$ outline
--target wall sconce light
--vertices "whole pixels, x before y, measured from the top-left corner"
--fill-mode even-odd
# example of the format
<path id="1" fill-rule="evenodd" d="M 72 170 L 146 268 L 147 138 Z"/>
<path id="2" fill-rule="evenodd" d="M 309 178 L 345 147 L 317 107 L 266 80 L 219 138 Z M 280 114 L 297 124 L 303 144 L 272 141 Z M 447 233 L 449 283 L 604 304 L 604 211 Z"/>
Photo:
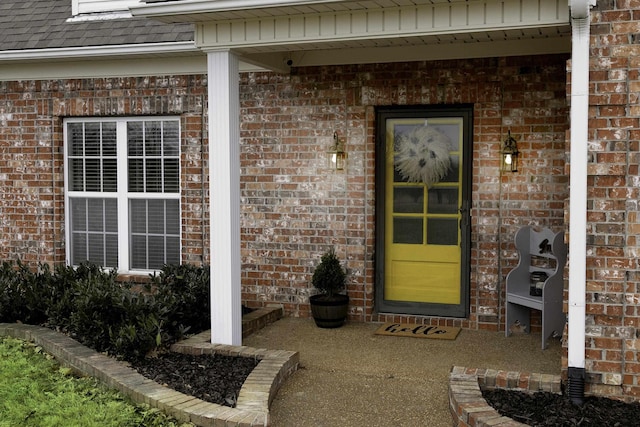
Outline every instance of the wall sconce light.
<path id="1" fill-rule="evenodd" d="M 345 150 L 346 138 L 344 137 L 338 137 L 337 132 L 334 132 L 333 139 L 334 137 L 334 142 L 331 148 L 331 150 L 327 152 L 328 164 L 328 169 L 340 170 L 344 170 L 345 166 L 346 166 L 347 154 Z"/>
<path id="2" fill-rule="evenodd" d="M 510 131 L 509 129 L 507 138 L 504 142 L 503 147 L 501 153 L 501 170 L 504 172 L 517 172 L 518 162 L 518 158 L 519 152 L 517 148 L 517 143 L 515 139 L 510 135 Z"/>

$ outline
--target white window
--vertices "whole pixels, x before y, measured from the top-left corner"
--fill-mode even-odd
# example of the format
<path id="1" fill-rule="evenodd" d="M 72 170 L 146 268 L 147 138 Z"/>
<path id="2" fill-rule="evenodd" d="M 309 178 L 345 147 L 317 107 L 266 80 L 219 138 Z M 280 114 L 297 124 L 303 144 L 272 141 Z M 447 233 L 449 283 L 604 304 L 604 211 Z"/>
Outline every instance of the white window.
<path id="1" fill-rule="evenodd" d="M 175 118 L 138 118 L 94 119 L 69 119 L 65 121 L 65 184 L 67 261 L 71 265 L 78 265 L 85 260 L 123 272 L 150 271 L 161 269 L 163 264 L 180 264 L 180 138 L 179 120 Z"/>
<path id="2" fill-rule="evenodd" d="M 130 6 L 134 6 L 139 4 L 140 0 L 72 0 L 72 14 L 75 16 L 79 14 L 96 13 L 106 12 L 127 11 Z"/>

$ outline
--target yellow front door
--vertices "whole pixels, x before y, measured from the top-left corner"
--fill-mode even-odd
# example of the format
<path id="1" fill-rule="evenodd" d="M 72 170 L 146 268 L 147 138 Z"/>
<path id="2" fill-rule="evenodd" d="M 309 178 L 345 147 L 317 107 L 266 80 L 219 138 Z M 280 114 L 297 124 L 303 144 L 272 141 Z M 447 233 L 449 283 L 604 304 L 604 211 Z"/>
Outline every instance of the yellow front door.
<path id="1" fill-rule="evenodd" d="M 466 306 L 463 295 L 466 283 L 461 274 L 468 269 L 463 264 L 463 244 L 466 220 L 465 214 L 464 159 L 466 116 L 446 115 L 439 113 L 405 117 L 397 114 L 384 118 L 384 169 L 384 192 L 383 196 L 384 202 L 384 224 L 379 223 L 384 229 L 384 271 L 381 289 L 383 294 L 383 307 L 405 307 L 407 313 L 460 316 Z"/>

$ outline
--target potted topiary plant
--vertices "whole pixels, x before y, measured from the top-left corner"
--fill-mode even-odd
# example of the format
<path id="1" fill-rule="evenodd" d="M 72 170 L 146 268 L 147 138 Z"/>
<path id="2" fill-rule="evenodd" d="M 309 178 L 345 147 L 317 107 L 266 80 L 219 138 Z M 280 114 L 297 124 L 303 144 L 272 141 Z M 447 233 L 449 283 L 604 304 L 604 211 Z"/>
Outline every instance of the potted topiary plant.
<path id="1" fill-rule="evenodd" d="M 349 299 L 348 295 L 339 293 L 345 289 L 346 272 L 342 266 L 333 248 L 322 255 L 320 263 L 315 269 L 312 278 L 312 284 L 320 292 L 310 297 L 310 304 L 313 317 L 317 326 L 324 328 L 335 328 L 343 325 L 347 316 Z"/>

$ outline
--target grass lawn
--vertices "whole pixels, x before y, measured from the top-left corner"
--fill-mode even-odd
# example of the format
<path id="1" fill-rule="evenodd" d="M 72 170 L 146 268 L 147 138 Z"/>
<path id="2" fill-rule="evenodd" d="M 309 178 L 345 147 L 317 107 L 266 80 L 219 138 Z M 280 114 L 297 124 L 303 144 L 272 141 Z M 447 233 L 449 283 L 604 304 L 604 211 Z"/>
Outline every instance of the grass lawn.
<path id="1" fill-rule="evenodd" d="M 32 426 L 37 427 L 71 426 L 86 427 L 99 426 L 128 427 L 126 426 L 163 427 L 192 426 L 192 424 L 182 424 L 145 405 L 136 405 L 116 391 L 109 389 L 94 378 L 78 378 L 71 373 L 70 369 L 62 367 L 49 355 L 43 352 L 41 348 L 20 340 L 9 338 L 0 338 L 0 427 Z"/>

